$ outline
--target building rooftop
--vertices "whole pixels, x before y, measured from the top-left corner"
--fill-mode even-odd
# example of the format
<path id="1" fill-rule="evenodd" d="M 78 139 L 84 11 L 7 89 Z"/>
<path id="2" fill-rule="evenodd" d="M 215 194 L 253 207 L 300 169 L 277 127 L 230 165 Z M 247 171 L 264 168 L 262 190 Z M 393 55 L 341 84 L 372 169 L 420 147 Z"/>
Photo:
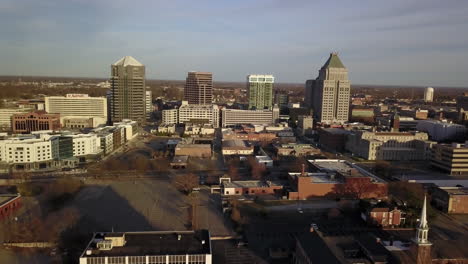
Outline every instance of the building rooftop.
<path id="1" fill-rule="evenodd" d="M 224 188 L 257 188 L 273 186 L 280 186 L 280 184 L 270 181 L 265 182 L 265 181 L 254 180 L 251 180 L 247 181 L 241 181 L 223 182 Z"/>
<path id="2" fill-rule="evenodd" d="M 4 204 L 8 203 L 13 200 L 21 196 L 17 194 L 3 194 L 1 195 L 0 196 L 0 206 L 4 205 Z"/>
<path id="3" fill-rule="evenodd" d="M 223 140 L 222 143 L 222 147 L 249 147 L 249 146 L 246 141 L 242 140 Z"/>
<path id="4" fill-rule="evenodd" d="M 304 174 L 300 173 L 295 173 L 293 172 L 288 174 L 292 177 L 310 177 L 310 178 L 312 182 L 317 184 L 324 183 L 330 184 L 330 183 L 334 184 L 335 183 L 340 183 L 342 182 L 338 179 L 327 173 L 308 173 Z"/>
<path id="5" fill-rule="evenodd" d="M 180 142 L 180 143 L 177 144 L 176 148 L 211 148 L 211 145 L 209 144 L 189 144 Z"/>
<path id="6" fill-rule="evenodd" d="M 313 263 L 322 263 L 337 264 L 341 263 L 323 240 L 318 234 L 317 232 L 307 232 L 296 237 L 301 246 L 304 250 L 307 256 L 311 261 Z"/>
<path id="7" fill-rule="evenodd" d="M 195 231 L 158 231 L 136 232 L 114 233 L 95 233 L 91 241 L 80 257 L 95 257 L 118 256 L 134 256 L 157 255 L 175 255 L 198 254 L 211 254 L 210 234 L 208 230 L 199 230 Z M 112 245 L 110 249 L 99 249 L 97 244 L 101 241 L 112 241 Z M 123 237 L 124 241 L 123 245 L 114 242 L 116 238 L 120 238 Z"/>
<path id="8" fill-rule="evenodd" d="M 322 128 L 322 130 L 328 133 L 338 135 L 345 135 L 350 134 L 350 131 L 344 129 L 338 128 Z"/>
<path id="9" fill-rule="evenodd" d="M 439 188 L 447 192 L 448 194 L 453 195 L 468 195 L 468 188 L 458 187 L 443 187 Z"/>
<path id="10" fill-rule="evenodd" d="M 329 173 L 338 173 L 345 177 L 368 177 L 372 178 L 375 182 L 386 182 L 373 174 L 354 164 L 344 160 L 322 159 L 317 159 L 307 161 L 320 172 L 331 174 Z"/>
<path id="11" fill-rule="evenodd" d="M 125 56 L 113 64 L 113 66 L 121 66 L 119 65 L 126 66 L 145 66 L 139 62 L 134 58 L 131 56 Z"/>
<path id="12" fill-rule="evenodd" d="M 327 68 L 346 68 L 339 58 L 337 53 L 330 53 L 330 55 L 328 59 L 324 65 L 323 65 L 322 69 Z"/>

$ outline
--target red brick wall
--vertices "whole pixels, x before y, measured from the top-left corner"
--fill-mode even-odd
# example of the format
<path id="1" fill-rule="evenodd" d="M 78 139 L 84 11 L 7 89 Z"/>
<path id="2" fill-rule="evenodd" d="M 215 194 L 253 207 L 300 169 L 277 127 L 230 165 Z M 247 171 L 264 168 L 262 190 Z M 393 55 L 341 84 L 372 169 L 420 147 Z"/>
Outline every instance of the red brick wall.
<path id="1" fill-rule="evenodd" d="M 9 216 L 21 207 L 21 197 L 19 197 L 1 206 L 0 207 L 0 220 L 1 220 Z"/>

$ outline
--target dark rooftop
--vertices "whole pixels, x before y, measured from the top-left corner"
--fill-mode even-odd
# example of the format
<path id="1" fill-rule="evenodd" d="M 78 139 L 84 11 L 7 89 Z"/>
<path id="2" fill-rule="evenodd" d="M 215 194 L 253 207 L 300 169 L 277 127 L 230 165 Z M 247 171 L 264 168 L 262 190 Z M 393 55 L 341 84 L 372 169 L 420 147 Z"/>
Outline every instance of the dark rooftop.
<path id="1" fill-rule="evenodd" d="M 318 234 L 317 232 L 307 232 L 297 236 L 297 238 L 302 247 L 311 261 L 311 263 L 318 263 L 337 264 L 341 263 Z"/>

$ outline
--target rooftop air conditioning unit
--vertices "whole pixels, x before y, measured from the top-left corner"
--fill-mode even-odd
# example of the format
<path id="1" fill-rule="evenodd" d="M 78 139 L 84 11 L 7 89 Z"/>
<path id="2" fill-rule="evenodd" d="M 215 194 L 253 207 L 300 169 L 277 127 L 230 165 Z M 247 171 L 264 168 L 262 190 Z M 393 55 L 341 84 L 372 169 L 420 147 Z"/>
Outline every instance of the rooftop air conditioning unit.
<path id="1" fill-rule="evenodd" d="M 102 250 L 111 250 L 113 248 L 112 241 L 110 240 L 104 240 L 97 242 L 97 249 Z"/>

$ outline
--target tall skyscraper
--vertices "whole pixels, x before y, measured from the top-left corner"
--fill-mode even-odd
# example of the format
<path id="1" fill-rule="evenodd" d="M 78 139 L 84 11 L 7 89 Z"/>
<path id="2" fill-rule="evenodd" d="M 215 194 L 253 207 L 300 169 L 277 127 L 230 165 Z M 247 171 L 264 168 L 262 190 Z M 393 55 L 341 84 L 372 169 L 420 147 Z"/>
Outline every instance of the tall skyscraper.
<path id="1" fill-rule="evenodd" d="M 434 88 L 430 87 L 428 87 L 425 89 L 424 96 L 424 101 L 427 102 L 433 102 L 434 92 Z"/>
<path id="2" fill-rule="evenodd" d="M 208 72 L 196 72 L 192 71 L 187 74 L 186 82 L 184 92 L 184 100 L 191 104 L 196 104 L 205 105 L 212 104 L 213 97 L 212 92 L 213 88 L 212 73 Z"/>
<path id="3" fill-rule="evenodd" d="M 273 87 L 274 79 L 273 75 L 248 75 L 247 80 L 249 104 L 249 109 L 256 109 L 260 110 L 265 109 L 271 109 L 273 105 Z"/>
<path id="4" fill-rule="evenodd" d="M 111 122 L 119 122 L 125 119 L 129 119 L 140 122 L 144 122 L 145 120 L 146 95 L 145 90 L 145 66 L 132 57 L 130 56 L 126 56 L 111 65 L 111 94 L 110 96 Z"/>
<path id="5" fill-rule="evenodd" d="M 319 76 L 314 80 L 308 80 L 306 83 L 306 103 L 313 109 L 314 117 L 318 122 L 330 124 L 333 123 L 337 123 L 341 124 L 348 121 L 349 115 L 350 93 L 350 82 L 348 78 L 348 71 L 339 58 L 337 53 L 331 53 L 328 59 L 324 65 L 319 71 Z"/>

